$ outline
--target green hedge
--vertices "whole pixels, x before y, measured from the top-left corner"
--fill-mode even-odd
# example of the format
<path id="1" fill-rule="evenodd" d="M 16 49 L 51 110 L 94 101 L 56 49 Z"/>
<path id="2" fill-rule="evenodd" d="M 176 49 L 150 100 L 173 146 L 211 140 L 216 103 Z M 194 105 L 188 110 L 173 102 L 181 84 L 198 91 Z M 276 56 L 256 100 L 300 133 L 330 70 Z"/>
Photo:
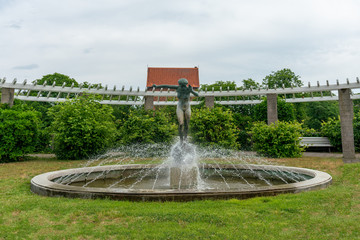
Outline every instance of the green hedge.
<path id="1" fill-rule="evenodd" d="M 265 156 L 277 158 L 284 157 L 300 157 L 305 148 L 300 146 L 301 128 L 301 124 L 294 122 L 285 122 L 280 121 L 268 125 L 263 122 L 259 122 L 254 124 L 251 131 L 252 138 L 254 149 L 258 152 L 265 155 Z"/>
<path id="2" fill-rule="evenodd" d="M 53 119 L 51 126 L 51 129 L 54 135 L 54 152 L 59 159 L 84 159 L 96 154 L 100 153 L 113 145 L 116 131 L 114 120 L 111 107 L 106 105 L 101 105 L 97 100 L 96 102 L 95 97 L 90 95 L 91 96 L 84 96 L 77 99 L 58 104 L 49 109 L 49 114 Z"/>
<path id="3" fill-rule="evenodd" d="M 26 154 L 34 151 L 39 137 L 39 127 L 40 121 L 39 112 L 13 108 L 15 109 L 0 109 L 0 162 L 8 162 L 17 161 Z"/>
<path id="4" fill-rule="evenodd" d="M 117 122 L 119 130 L 118 140 L 120 144 L 147 143 L 154 143 L 169 142 L 173 139 L 177 132 L 177 127 L 175 123 L 171 122 L 171 117 L 168 112 L 162 109 L 155 111 L 146 111 L 143 109 L 132 109 L 129 113 L 127 118 Z"/>
<path id="5" fill-rule="evenodd" d="M 334 147 L 335 151 L 340 151 L 342 150 L 341 135 L 341 130 L 340 121 L 339 117 L 337 118 L 329 118 L 328 121 L 322 123 L 321 130 L 321 134 L 324 136 L 329 138 L 330 142 Z"/>
<path id="6" fill-rule="evenodd" d="M 221 107 L 217 107 L 210 109 L 205 107 L 200 109 L 193 111 L 192 117 L 190 122 L 191 130 L 191 134 L 193 141 L 202 145 L 215 145 L 227 148 L 231 148 L 238 149 L 240 146 L 238 142 L 237 143 L 238 130 L 234 123 L 234 119 L 230 110 L 225 110 Z"/>
<path id="7" fill-rule="evenodd" d="M 341 129 L 340 123 L 340 119 L 339 117 L 337 118 L 329 118 L 327 122 L 323 122 L 321 127 L 321 131 L 322 135 L 328 137 L 331 143 L 334 147 L 336 151 L 342 151 Z M 354 130 L 354 138 L 355 150 L 356 152 L 360 152 L 360 112 L 358 112 L 354 114 L 353 126 Z"/>

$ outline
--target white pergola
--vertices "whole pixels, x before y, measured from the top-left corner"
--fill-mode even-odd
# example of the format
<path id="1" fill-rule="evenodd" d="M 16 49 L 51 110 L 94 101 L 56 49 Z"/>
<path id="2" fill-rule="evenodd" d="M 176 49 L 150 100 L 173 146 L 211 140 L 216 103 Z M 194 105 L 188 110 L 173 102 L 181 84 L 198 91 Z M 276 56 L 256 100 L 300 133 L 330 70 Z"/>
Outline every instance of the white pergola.
<path id="1" fill-rule="evenodd" d="M 353 104 L 352 100 L 360 99 L 360 95 L 354 95 L 352 90 L 360 88 L 360 82 L 358 77 L 354 82 L 350 82 L 348 78 L 343 84 L 336 80 L 335 84 L 329 84 L 329 81 L 323 84 L 318 83 L 313 86 L 309 83 L 303 87 L 295 87 L 285 88 L 284 86 L 271 89 L 267 88 L 263 88 L 244 90 L 237 90 L 221 89 L 217 91 L 212 90 L 208 91 L 199 91 L 200 98 L 195 98 L 190 104 L 194 105 L 198 104 L 205 99 L 205 105 L 211 108 L 216 104 L 227 105 L 256 104 L 261 102 L 262 97 L 267 97 L 268 121 L 269 124 L 277 121 L 277 95 L 283 95 L 286 102 L 294 103 L 305 102 L 330 101 L 339 101 L 343 152 L 343 158 L 344 162 L 358 162 L 359 160 L 355 158 L 354 138 L 353 129 Z M 145 109 L 152 109 L 156 106 L 173 105 L 177 105 L 176 92 L 162 89 L 159 91 L 145 89 L 141 91 L 138 86 L 135 90 L 131 87 L 126 90 L 124 86 L 119 90 L 114 85 L 111 89 L 107 86 L 101 88 L 100 86 L 92 87 L 91 85 L 86 88 L 81 86 L 77 87 L 71 86 L 66 88 L 65 83 L 61 86 L 56 86 L 55 81 L 51 86 L 45 82 L 41 85 L 29 83 L 25 80 L 19 83 L 16 79 L 8 83 L 4 78 L 0 80 L 0 87 L 2 91 L 1 103 L 6 103 L 12 106 L 14 99 L 26 101 L 55 102 L 61 102 L 76 98 L 80 95 L 85 93 L 94 94 L 100 96 L 100 104 L 127 105 L 144 105 Z M 308 93 L 309 97 L 299 97 L 299 95 Z"/>

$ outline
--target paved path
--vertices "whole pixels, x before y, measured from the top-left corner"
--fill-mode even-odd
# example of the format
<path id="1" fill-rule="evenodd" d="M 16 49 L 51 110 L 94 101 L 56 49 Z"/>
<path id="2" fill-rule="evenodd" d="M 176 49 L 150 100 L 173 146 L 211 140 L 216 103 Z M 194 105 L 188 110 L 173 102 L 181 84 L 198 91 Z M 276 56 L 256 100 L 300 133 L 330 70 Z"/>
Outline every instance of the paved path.
<path id="1" fill-rule="evenodd" d="M 329 157 L 342 158 L 343 156 L 343 154 L 341 153 L 334 153 L 318 152 L 305 152 L 304 151 L 303 156 L 310 157 Z M 356 158 L 360 158 L 360 153 L 357 153 L 355 154 Z"/>
<path id="2" fill-rule="evenodd" d="M 53 158 L 57 156 L 54 154 L 49 154 L 41 153 L 39 154 L 28 154 L 27 156 L 33 157 L 44 158 Z"/>

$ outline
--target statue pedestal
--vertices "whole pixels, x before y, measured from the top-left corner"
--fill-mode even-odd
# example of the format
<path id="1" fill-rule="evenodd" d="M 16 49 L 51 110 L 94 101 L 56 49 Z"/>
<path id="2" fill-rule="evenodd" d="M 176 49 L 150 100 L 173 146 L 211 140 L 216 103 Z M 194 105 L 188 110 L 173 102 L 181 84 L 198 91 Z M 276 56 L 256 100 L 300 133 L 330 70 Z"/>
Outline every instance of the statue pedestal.
<path id="1" fill-rule="evenodd" d="M 190 189 L 195 188 L 197 187 L 198 169 L 195 167 L 188 168 L 184 167 L 183 168 L 177 167 L 171 167 L 170 170 L 170 187 L 174 189 Z"/>

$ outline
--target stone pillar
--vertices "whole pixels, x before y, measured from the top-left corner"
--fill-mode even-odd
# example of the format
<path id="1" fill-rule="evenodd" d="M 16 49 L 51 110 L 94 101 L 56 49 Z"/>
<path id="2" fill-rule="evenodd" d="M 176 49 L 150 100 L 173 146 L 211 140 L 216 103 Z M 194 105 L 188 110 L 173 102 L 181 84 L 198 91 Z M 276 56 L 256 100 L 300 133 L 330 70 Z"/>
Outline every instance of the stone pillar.
<path id="1" fill-rule="evenodd" d="M 278 121 L 277 103 L 277 94 L 267 94 L 267 121 L 269 126 L 272 123 L 276 123 L 274 122 Z"/>
<path id="2" fill-rule="evenodd" d="M 14 89 L 12 88 L 2 88 L 1 103 L 3 104 L 7 104 L 11 107 L 13 106 L 14 98 Z"/>
<path id="3" fill-rule="evenodd" d="M 343 155 L 343 159 L 344 163 L 360 162 L 360 160 L 357 160 L 355 156 L 354 136 L 353 127 L 353 117 L 354 119 L 353 110 L 353 103 L 350 97 L 351 89 L 338 89 L 339 99 L 340 120 L 341 128 L 341 135 Z"/>
<path id="4" fill-rule="evenodd" d="M 205 103 L 206 107 L 210 108 L 210 109 L 214 108 L 215 98 L 214 96 L 205 96 Z"/>
<path id="5" fill-rule="evenodd" d="M 145 102 L 144 106 L 145 110 L 153 110 L 154 108 L 154 96 L 145 96 Z"/>

